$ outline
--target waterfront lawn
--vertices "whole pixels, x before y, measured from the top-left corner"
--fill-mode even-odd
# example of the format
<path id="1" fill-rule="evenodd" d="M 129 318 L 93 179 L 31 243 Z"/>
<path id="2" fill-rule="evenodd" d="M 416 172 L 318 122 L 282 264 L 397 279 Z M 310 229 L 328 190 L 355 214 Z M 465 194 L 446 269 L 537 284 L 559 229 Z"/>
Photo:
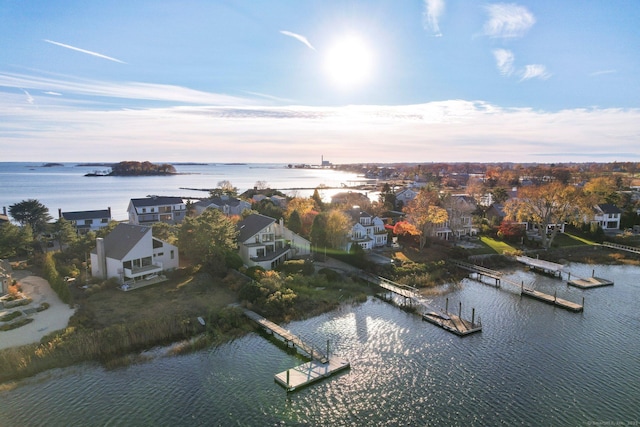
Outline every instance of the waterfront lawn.
<path id="1" fill-rule="evenodd" d="M 481 236 L 480 241 L 487 248 L 484 252 L 479 250 L 480 254 L 503 254 L 506 252 L 516 252 L 517 250 L 516 248 L 503 241 L 497 240 L 488 236 Z M 479 254 L 474 251 L 473 254 L 475 255 Z"/>

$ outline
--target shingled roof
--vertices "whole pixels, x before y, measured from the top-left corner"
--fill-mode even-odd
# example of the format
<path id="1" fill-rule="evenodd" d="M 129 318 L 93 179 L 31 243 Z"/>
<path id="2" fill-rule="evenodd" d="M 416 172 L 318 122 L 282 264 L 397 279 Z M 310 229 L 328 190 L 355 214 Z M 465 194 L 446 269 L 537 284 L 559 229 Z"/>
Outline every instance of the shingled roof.
<path id="1" fill-rule="evenodd" d="M 250 215 L 242 221 L 240 221 L 237 225 L 239 231 L 238 242 L 244 242 L 256 234 L 260 231 L 276 221 L 276 220 L 270 217 L 259 214 Z"/>
<path id="2" fill-rule="evenodd" d="M 135 245 L 143 239 L 147 232 L 151 232 L 151 227 L 119 223 L 104 239 L 105 256 L 112 259 L 121 260 L 135 247 Z M 91 253 L 97 253 L 95 249 Z"/>
<path id="3" fill-rule="evenodd" d="M 151 196 L 151 197 L 131 199 L 131 203 L 132 203 L 134 207 L 147 207 L 152 206 L 173 205 L 182 204 L 184 203 L 183 199 L 179 197 L 167 196 Z"/>

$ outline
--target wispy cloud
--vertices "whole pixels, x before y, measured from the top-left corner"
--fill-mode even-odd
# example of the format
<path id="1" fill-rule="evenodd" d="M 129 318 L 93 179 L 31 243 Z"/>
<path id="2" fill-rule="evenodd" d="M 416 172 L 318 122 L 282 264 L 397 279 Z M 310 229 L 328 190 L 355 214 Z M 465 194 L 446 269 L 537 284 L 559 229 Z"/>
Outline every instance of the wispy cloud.
<path id="1" fill-rule="evenodd" d="M 598 76 L 602 75 L 611 74 L 617 73 L 617 70 L 613 69 L 608 69 L 610 70 L 602 70 L 594 72 L 589 74 L 591 76 Z"/>
<path id="2" fill-rule="evenodd" d="M 523 81 L 535 78 L 546 80 L 552 75 L 547 71 L 545 66 L 540 64 L 530 64 L 525 66 L 525 67 L 521 73 L 521 77 L 520 81 Z"/>
<path id="3" fill-rule="evenodd" d="M 286 36 L 291 37 L 299 41 L 305 45 L 309 48 L 313 50 L 316 50 L 306 37 L 289 31 L 283 30 L 281 30 L 280 33 Z"/>
<path id="4" fill-rule="evenodd" d="M 483 31 L 484 35 L 495 38 L 509 38 L 522 37 L 536 22 L 535 18 L 531 12 L 526 8 L 522 6 L 514 4 L 507 4 L 502 3 L 485 6 L 485 8 L 489 16 L 485 23 Z"/>
<path id="5" fill-rule="evenodd" d="M 23 91 L 27 98 L 27 102 L 30 104 L 34 104 L 34 99 L 28 91 L 23 89 Z"/>
<path id="6" fill-rule="evenodd" d="M 434 36 L 441 37 L 442 35 L 439 25 L 439 21 L 445 9 L 445 5 L 444 0 L 424 0 L 423 27 L 433 32 Z"/>
<path id="7" fill-rule="evenodd" d="M 492 51 L 495 58 L 497 67 L 502 75 L 509 76 L 513 73 L 514 69 L 514 54 L 510 50 L 502 49 L 496 49 Z"/>
<path id="8" fill-rule="evenodd" d="M 119 63 L 126 64 L 125 62 L 115 58 L 108 56 L 95 52 L 83 49 L 69 45 L 54 41 L 46 39 L 43 40 L 46 42 L 52 44 L 69 49 L 90 55 Z"/>
<path id="9" fill-rule="evenodd" d="M 68 101 L 74 96 L 81 98 L 80 102 L 86 103 L 86 96 L 98 97 L 103 102 L 111 98 L 116 98 L 126 100 L 141 100 L 177 103 L 185 103 L 201 105 L 248 105 L 254 103 L 253 99 L 200 91 L 173 85 L 154 84 L 138 82 L 127 82 L 123 83 L 80 79 L 69 77 L 67 79 L 8 73 L 0 73 L 0 87 L 37 90 L 54 94 L 65 93 Z"/>

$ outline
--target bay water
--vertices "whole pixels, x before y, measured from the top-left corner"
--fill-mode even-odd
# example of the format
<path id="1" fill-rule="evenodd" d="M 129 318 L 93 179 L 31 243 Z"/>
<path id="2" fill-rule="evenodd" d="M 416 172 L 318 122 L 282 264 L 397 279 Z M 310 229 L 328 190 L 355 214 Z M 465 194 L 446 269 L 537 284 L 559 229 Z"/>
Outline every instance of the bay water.
<path id="1" fill-rule="evenodd" d="M 165 356 L 164 349 L 155 349 L 150 361 L 109 371 L 94 363 L 53 370 L 0 389 L 0 426 L 276 426 L 284 425 L 339 426 L 587 426 L 638 425 L 640 421 L 640 268 L 636 266 L 607 266 L 572 263 L 567 266 L 573 277 L 589 277 L 592 273 L 615 282 L 614 286 L 583 290 L 567 286 L 565 281 L 518 269 L 509 273 L 507 278 L 568 300 L 585 304 L 584 313 L 575 313 L 518 295 L 518 290 L 505 285 L 498 289 L 469 279 L 430 300 L 432 306 L 444 307 L 448 298 L 450 311 L 456 312 L 461 301 L 463 317 L 470 318 L 473 307 L 483 323 L 483 332 L 460 338 L 424 321 L 419 317 L 373 297 L 359 305 L 347 305 L 324 315 L 283 326 L 322 349 L 330 339 L 332 352 L 350 361 L 350 370 L 289 394 L 273 380 L 275 374 L 299 365 L 303 361 L 255 332 L 227 344 L 180 356 Z"/>
<path id="2" fill-rule="evenodd" d="M 229 181 L 241 193 L 252 188 L 260 181 L 266 183 L 269 188 L 282 189 L 285 195 L 307 197 L 313 194 L 313 189 L 319 186 L 338 187 L 334 190 L 319 190 L 320 196 L 327 202 L 343 186 L 360 179 L 357 174 L 329 169 L 313 168 L 289 168 L 287 164 L 181 164 L 175 165 L 178 174 L 169 176 L 85 177 L 85 173 L 110 169 L 103 166 L 81 166 L 76 163 L 64 163 L 59 166 L 43 167 L 43 163 L 0 162 L 0 207 L 8 207 L 27 199 L 36 199 L 46 206 L 54 219 L 58 219 L 58 209 L 67 212 L 111 209 L 113 220 L 128 220 L 127 210 L 130 199 L 153 195 L 189 198 L 203 198 L 208 196 L 208 191 L 192 190 L 216 188 L 221 181 Z M 311 190 L 289 190 L 304 188 Z"/>

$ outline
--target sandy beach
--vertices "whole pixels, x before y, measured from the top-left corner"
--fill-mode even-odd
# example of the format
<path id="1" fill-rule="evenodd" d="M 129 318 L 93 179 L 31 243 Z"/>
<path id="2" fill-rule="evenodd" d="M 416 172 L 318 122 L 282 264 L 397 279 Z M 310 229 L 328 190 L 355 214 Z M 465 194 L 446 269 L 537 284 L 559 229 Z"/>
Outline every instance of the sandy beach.
<path id="1" fill-rule="evenodd" d="M 42 337 L 54 331 L 64 329 L 68 324 L 69 319 L 76 311 L 60 300 L 47 281 L 41 277 L 35 276 L 28 270 L 14 270 L 12 276 L 21 284 L 23 293 L 33 300 L 31 304 L 11 309 L 0 309 L 0 313 L 18 310 L 24 311 L 30 308 L 35 308 L 45 301 L 51 306 L 46 310 L 27 315 L 35 320 L 28 324 L 13 330 L 0 332 L 0 350 L 7 348 L 39 342 Z"/>

